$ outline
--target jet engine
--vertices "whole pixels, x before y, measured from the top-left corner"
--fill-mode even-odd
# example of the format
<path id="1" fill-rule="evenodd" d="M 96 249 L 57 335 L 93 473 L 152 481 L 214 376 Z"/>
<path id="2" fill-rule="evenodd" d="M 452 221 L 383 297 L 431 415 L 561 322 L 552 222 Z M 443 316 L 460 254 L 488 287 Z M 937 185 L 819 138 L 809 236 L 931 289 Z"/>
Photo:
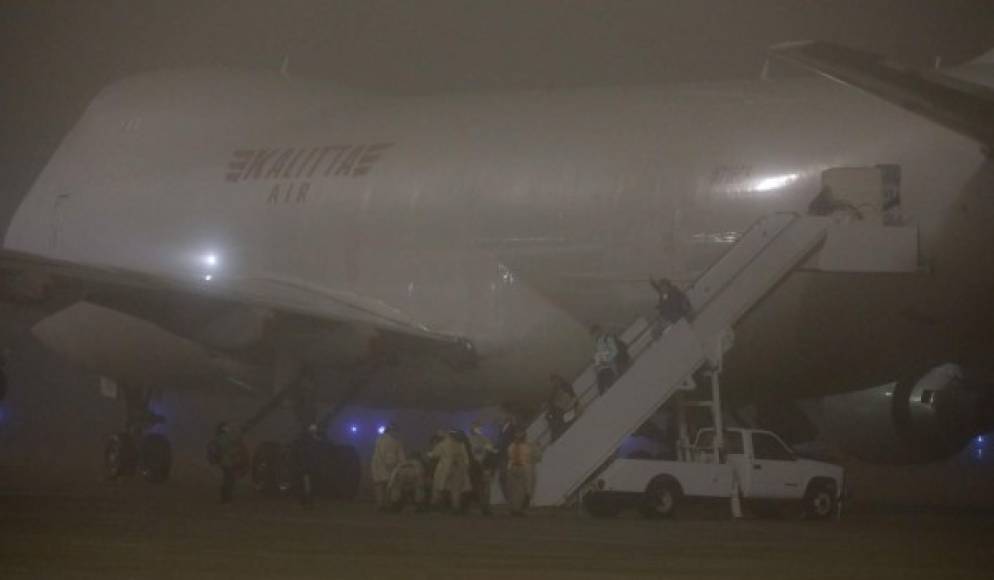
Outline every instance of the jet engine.
<path id="1" fill-rule="evenodd" d="M 822 437 L 837 445 L 845 451 L 868 462 L 890 464 L 924 463 L 945 459 L 961 451 L 972 438 L 994 430 L 994 383 L 972 377 L 956 364 L 944 364 L 933 368 L 915 380 L 895 382 L 863 390 L 802 402 L 801 407 L 816 426 Z"/>

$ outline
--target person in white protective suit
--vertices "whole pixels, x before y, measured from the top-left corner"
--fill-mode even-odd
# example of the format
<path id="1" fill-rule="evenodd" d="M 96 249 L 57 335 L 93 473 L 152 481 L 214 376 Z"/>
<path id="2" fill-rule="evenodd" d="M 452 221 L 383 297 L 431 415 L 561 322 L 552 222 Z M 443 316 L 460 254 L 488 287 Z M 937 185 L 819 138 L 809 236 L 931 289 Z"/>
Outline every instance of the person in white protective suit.
<path id="1" fill-rule="evenodd" d="M 428 455 L 437 461 L 433 477 L 432 496 L 432 506 L 436 508 L 442 504 L 444 497 L 448 495 L 452 508 L 455 512 L 460 510 L 463 494 L 470 489 L 469 470 L 470 459 L 465 445 L 456 438 L 453 432 L 449 432 L 434 448 Z"/>
<path id="2" fill-rule="evenodd" d="M 388 505 L 391 511 L 401 511 L 408 502 L 413 503 L 417 512 L 423 512 L 426 508 L 424 481 L 425 477 L 424 467 L 419 453 L 414 453 L 412 457 L 400 463 L 393 472 L 387 489 Z"/>
<path id="3" fill-rule="evenodd" d="M 376 501 L 378 509 L 383 510 L 387 509 L 387 486 L 394 471 L 398 465 L 405 461 L 406 457 L 403 445 L 397 437 L 395 424 L 391 423 L 377 441 L 371 463 L 371 473 Z"/>

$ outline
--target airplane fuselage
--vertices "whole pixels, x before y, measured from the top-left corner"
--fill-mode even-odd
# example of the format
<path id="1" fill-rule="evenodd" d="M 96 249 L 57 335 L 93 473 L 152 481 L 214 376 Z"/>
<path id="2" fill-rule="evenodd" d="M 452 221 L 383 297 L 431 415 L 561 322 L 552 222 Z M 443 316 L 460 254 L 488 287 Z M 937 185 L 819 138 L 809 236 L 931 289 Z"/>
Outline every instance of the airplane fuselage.
<path id="1" fill-rule="evenodd" d="M 804 212 L 821 186 L 821 172 L 834 166 L 900 165 L 902 220 L 919 225 L 922 273 L 906 276 L 795 273 L 741 323 L 726 380 L 743 398 L 786 387 L 800 395 L 877 384 L 948 361 L 984 360 L 994 342 L 994 268 L 986 256 L 993 243 L 994 194 L 991 164 L 974 142 L 848 87 L 817 79 L 653 88 L 417 97 L 371 96 L 269 76 L 192 72 L 149 75 L 122 81 L 99 95 L 21 205 L 5 236 L 5 247 L 58 260 L 150 275 L 211 293 L 234 294 L 248 303 L 375 327 L 467 337 L 482 357 L 477 370 L 384 371 L 371 398 L 400 400 L 386 385 L 407 382 L 423 405 L 458 399 L 470 404 L 543 391 L 548 373 L 573 374 L 589 359 L 588 324 L 620 328 L 654 305 L 648 275 L 689 283 L 760 216 L 779 211 Z"/>

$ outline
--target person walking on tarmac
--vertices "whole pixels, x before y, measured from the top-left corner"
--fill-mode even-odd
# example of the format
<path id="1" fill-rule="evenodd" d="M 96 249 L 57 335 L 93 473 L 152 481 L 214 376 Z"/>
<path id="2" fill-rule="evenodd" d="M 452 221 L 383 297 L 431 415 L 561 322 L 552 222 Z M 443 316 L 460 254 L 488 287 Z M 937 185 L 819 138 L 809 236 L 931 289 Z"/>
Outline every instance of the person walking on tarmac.
<path id="1" fill-rule="evenodd" d="M 395 423 L 391 422 L 377 440 L 371 464 L 371 471 L 377 507 L 381 512 L 387 508 L 386 497 L 387 487 L 392 474 L 396 467 L 406 459 L 403 445 L 397 437 Z"/>
<path id="2" fill-rule="evenodd" d="M 312 507 L 317 473 L 319 469 L 323 447 L 317 424 L 310 424 L 297 440 L 294 446 L 295 458 L 300 477 L 299 484 L 300 502 L 305 507 Z"/>
<path id="3" fill-rule="evenodd" d="M 222 504 L 230 503 L 233 498 L 234 489 L 237 478 L 243 473 L 247 465 L 247 456 L 240 435 L 237 430 L 226 422 L 220 422 L 216 428 L 214 437 L 208 449 L 208 458 L 211 463 L 217 465 L 222 473 L 222 481 L 220 491 L 220 500 Z"/>
<path id="4" fill-rule="evenodd" d="M 617 378 L 618 374 L 617 360 L 619 355 L 618 339 L 614 336 L 603 331 L 599 325 L 592 325 L 591 334 L 594 338 L 595 343 L 594 356 L 594 363 L 599 394 L 603 395 L 607 391 Z"/>
<path id="5" fill-rule="evenodd" d="M 513 442 L 515 435 L 520 427 L 520 421 L 517 414 L 506 404 L 504 408 L 505 415 L 501 424 L 497 442 L 498 456 L 495 458 L 497 467 L 497 475 L 501 491 L 506 501 L 508 501 L 509 495 L 507 488 L 507 453 L 510 446 Z"/>
<path id="6" fill-rule="evenodd" d="M 521 517 L 525 515 L 525 510 L 529 504 L 534 487 L 534 465 L 537 460 L 535 448 L 526 440 L 526 434 L 523 430 L 518 432 L 508 451 L 508 486 L 510 507 L 512 516 Z"/>
<path id="7" fill-rule="evenodd" d="M 426 510 L 426 503 L 424 482 L 425 478 L 425 471 L 420 453 L 414 453 L 411 457 L 397 465 L 392 474 L 387 489 L 387 499 L 389 510 L 397 512 L 401 511 L 408 501 L 412 501 L 416 507 L 416 512 L 420 513 Z"/>
<path id="8" fill-rule="evenodd" d="M 469 488 L 469 456 L 464 445 L 458 441 L 454 433 L 450 431 L 435 447 L 428 455 L 438 461 L 433 476 L 432 501 L 432 506 L 437 509 L 442 503 L 447 494 L 452 510 L 458 513 L 461 509 L 462 494 Z"/>
<path id="9" fill-rule="evenodd" d="M 498 452 L 488 437 L 484 434 L 481 422 L 477 420 L 472 423 L 469 439 L 471 466 L 470 480 L 472 481 L 475 499 L 479 504 L 483 515 L 487 516 L 491 515 L 490 502 L 491 486 Z"/>

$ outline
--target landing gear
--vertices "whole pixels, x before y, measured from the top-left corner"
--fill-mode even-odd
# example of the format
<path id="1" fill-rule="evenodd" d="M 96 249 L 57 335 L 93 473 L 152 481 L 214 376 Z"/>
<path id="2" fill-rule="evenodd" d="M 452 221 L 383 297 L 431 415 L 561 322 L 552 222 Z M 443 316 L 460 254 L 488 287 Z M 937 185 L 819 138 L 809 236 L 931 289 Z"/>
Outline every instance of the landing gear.
<path id="1" fill-rule="evenodd" d="M 254 486 L 263 496 L 275 497 L 286 493 L 292 488 L 293 482 L 291 473 L 289 451 L 287 447 L 277 442 L 267 441 L 259 444 L 256 448 L 252 458 L 251 477 Z"/>
<path id="2" fill-rule="evenodd" d="M 105 475 L 111 480 L 132 476 L 137 472 L 149 483 L 161 483 L 168 480 L 172 465 L 172 450 L 168 439 L 163 435 L 156 433 L 144 433 L 147 429 L 165 420 L 161 417 L 150 411 L 148 405 L 150 398 L 148 391 L 127 387 L 121 389 L 126 407 L 126 420 L 124 430 L 111 436 L 108 440 L 104 452 Z"/>
<path id="3" fill-rule="evenodd" d="M 138 458 L 138 469 L 144 479 L 151 483 L 162 483 L 168 480 L 171 471 L 172 461 L 172 449 L 168 440 L 163 434 L 151 433 L 144 436 L 139 447 Z"/>
<path id="4" fill-rule="evenodd" d="M 108 479 L 115 479 L 132 476 L 135 472 L 137 464 L 137 448 L 131 436 L 127 433 L 118 433 L 109 438 L 105 447 L 104 456 L 105 473 Z"/>
<path id="5" fill-rule="evenodd" d="M 251 429 L 288 400 L 302 432 L 306 435 L 308 427 L 316 423 L 321 439 L 320 461 L 312 474 L 312 492 L 317 496 L 332 499 L 352 500 L 357 496 L 361 477 L 361 466 L 357 451 L 351 446 L 338 445 L 323 439 L 326 426 L 337 410 L 333 408 L 321 421 L 317 421 L 316 399 L 313 384 L 305 377 L 296 380 L 279 392 L 243 425 L 243 434 Z M 269 497 L 289 495 L 300 491 L 302 474 L 296 442 L 286 444 L 274 441 L 264 441 L 257 446 L 252 456 L 251 477 L 253 484 L 260 493 Z"/>
<path id="6" fill-rule="evenodd" d="M 251 474 L 253 484 L 260 493 L 269 497 L 288 495 L 297 490 L 299 480 L 300 468 L 297 464 L 293 447 L 273 441 L 259 443 L 253 455 Z M 357 497 L 361 474 L 361 468 L 358 454 L 354 447 L 334 444 L 326 441 L 323 444 L 322 460 L 314 476 L 314 491 L 316 495 L 331 499 L 350 500 Z"/>

